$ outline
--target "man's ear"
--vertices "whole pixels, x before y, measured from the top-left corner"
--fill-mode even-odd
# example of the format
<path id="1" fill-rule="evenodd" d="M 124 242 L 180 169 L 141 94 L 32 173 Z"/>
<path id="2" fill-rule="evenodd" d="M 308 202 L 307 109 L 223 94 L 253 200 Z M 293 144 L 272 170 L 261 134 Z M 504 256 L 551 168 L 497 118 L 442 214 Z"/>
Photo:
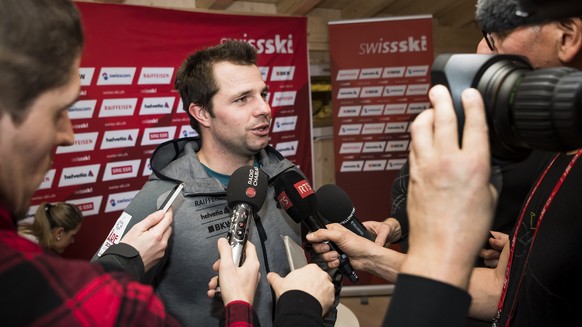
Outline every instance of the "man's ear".
<path id="1" fill-rule="evenodd" d="M 559 27 L 562 32 L 562 36 L 560 50 L 558 55 L 561 62 L 567 64 L 571 64 L 578 58 L 578 60 L 582 60 L 582 18 L 568 18 L 563 20 L 559 23 Z"/>
<path id="2" fill-rule="evenodd" d="M 200 125 L 204 127 L 208 127 L 210 123 L 210 116 L 207 110 L 193 103 L 191 103 L 188 109 L 190 114 L 198 121 Z"/>

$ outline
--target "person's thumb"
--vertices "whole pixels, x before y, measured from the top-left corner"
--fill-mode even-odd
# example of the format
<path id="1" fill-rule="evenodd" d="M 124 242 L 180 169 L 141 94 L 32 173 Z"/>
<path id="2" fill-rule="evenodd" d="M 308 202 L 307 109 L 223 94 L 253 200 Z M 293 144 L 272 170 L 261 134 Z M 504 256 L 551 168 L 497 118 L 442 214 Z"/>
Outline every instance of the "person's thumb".
<path id="1" fill-rule="evenodd" d="M 278 282 L 281 278 L 279 274 L 274 272 L 269 272 L 267 276 L 267 279 L 270 285 L 273 286 Z"/>
<path id="2" fill-rule="evenodd" d="M 156 225 L 163 219 L 164 215 L 163 210 L 159 210 L 154 212 L 148 216 L 141 222 L 140 221 L 140 226 L 143 231 L 148 230 L 152 227 Z"/>

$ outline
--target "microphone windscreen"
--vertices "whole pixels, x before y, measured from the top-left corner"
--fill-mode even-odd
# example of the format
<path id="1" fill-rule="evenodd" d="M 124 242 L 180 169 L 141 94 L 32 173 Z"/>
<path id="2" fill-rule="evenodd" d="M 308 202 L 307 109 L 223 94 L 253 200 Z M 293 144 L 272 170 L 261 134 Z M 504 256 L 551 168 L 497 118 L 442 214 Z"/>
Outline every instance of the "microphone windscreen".
<path id="1" fill-rule="evenodd" d="M 291 218 L 298 223 L 300 223 L 307 217 L 314 214 L 317 210 L 317 199 L 311 186 L 303 176 L 298 172 L 294 170 L 288 170 L 282 173 L 273 183 L 275 190 L 276 199 Z"/>
<path id="2" fill-rule="evenodd" d="M 255 211 L 259 211 L 264 203 L 266 198 L 268 185 L 268 176 L 257 167 L 246 165 L 236 169 L 230 177 L 227 189 L 227 202 L 231 207 L 240 202 L 251 204 Z"/>
<path id="3" fill-rule="evenodd" d="M 329 222 L 340 223 L 352 215 L 353 209 L 353 203 L 345 191 L 336 185 L 331 184 L 327 184 L 322 186 L 317 190 L 316 195 L 320 205 L 319 210 L 323 217 L 327 219 Z"/>

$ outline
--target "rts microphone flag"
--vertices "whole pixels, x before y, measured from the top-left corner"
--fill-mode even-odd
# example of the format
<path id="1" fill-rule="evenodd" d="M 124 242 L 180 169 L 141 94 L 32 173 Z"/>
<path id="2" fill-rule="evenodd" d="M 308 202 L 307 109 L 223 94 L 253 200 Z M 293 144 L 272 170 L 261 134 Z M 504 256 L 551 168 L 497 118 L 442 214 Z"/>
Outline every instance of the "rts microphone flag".
<path id="1" fill-rule="evenodd" d="M 249 226 L 254 216 L 261 208 L 266 198 L 268 183 L 268 179 L 265 173 L 257 167 L 249 166 L 242 166 L 231 175 L 227 189 L 227 200 L 228 204 L 232 209 L 229 230 L 227 234 L 227 239 L 232 249 L 233 260 L 235 264 L 242 265 L 244 261 L 245 246 L 248 239 L 248 234 Z"/>
<path id="2" fill-rule="evenodd" d="M 317 198 L 310 184 L 295 170 L 288 170 L 275 180 L 274 184 L 277 200 L 290 217 L 297 223 L 303 223 L 311 232 L 321 229 L 327 229 L 321 219 L 321 215 L 317 210 Z M 353 283 L 357 282 L 359 278 L 351 265 L 347 256 L 335 243 L 328 241 L 330 248 L 338 253 L 340 263 L 338 268 L 342 274 L 349 278 Z"/>
<path id="3" fill-rule="evenodd" d="M 316 192 L 316 196 L 320 205 L 320 211 L 323 217 L 330 222 L 340 224 L 356 234 L 366 238 L 372 241 L 376 241 L 374 237 L 356 217 L 354 208 L 351 200 L 346 192 L 339 187 L 333 184 L 327 184 L 320 187 Z"/>

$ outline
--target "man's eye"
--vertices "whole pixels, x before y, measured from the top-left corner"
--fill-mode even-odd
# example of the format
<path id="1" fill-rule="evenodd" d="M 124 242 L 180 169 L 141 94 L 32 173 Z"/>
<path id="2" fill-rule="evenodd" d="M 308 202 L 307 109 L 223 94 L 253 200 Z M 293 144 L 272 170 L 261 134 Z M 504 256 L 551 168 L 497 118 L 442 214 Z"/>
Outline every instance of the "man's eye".
<path id="1" fill-rule="evenodd" d="M 247 96 L 242 96 L 244 97 L 241 97 L 235 100 L 236 103 L 242 103 L 246 102 L 248 98 Z"/>

